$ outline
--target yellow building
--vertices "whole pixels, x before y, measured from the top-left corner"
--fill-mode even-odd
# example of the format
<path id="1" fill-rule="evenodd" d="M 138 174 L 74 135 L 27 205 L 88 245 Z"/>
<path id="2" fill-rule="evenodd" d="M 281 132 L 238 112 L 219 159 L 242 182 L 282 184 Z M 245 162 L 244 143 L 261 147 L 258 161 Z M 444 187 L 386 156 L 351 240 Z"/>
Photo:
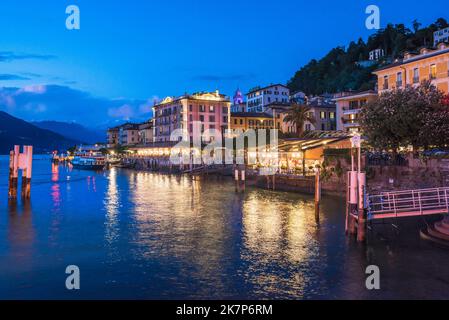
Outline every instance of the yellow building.
<path id="1" fill-rule="evenodd" d="M 240 112 L 236 113 L 231 113 L 231 130 L 239 130 L 246 131 L 250 129 L 274 129 L 274 124 L 275 120 L 274 117 L 269 114 L 265 113 L 249 112 Z M 276 122 L 278 123 L 277 127 L 278 129 L 281 121 L 279 117 L 276 117 Z"/>
<path id="2" fill-rule="evenodd" d="M 449 46 L 444 43 L 440 43 L 436 50 L 424 48 L 420 50 L 419 54 L 405 53 L 404 59 L 399 60 L 394 63 L 379 69 L 374 72 L 378 78 L 378 84 L 379 94 L 387 90 L 403 88 L 409 85 L 418 86 L 422 81 L 429 80 L 439 89 L 445 93 L 449 93 Z"/>

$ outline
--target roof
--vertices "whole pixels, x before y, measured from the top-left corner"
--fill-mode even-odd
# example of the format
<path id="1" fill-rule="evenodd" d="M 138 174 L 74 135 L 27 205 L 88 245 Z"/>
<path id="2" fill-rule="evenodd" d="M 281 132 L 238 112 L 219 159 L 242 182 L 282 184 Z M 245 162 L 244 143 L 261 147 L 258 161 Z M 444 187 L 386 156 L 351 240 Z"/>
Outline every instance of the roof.
<path id="1" fill-rule="evenodd" d="M 285 139 L 279 142 L 279 146 L 278 147 L 281 152 L 297 152 L 305 150 L 309 150 L 341 141 L 346 140 L 352 138 L 348 133 L 340 131 L 309 131 L 301 138 Z"/>
<path id="2" fill-rule="evenodd" d="M 356 98 L 369 96 L 373 95 L 378 96 L 378 94 L 376 91 L 372 90 L 367 90 L 369 91 L 365 91 L 359 92 L 349 93 L 340 97 L 334 98 L 334 101 L 347 100 L 345 99 L 352 98 Z"/>
<path id="3" fill-rule="evenodd" d="M 250 90 L 247 94 L 247 95 L 252 93 L 255 92 L 263 90 L 269 88 L 277 86 L 280 86 L 288 89 L 289 88 L 285 85 L 281 84 L 277 83 L 279 84 L 273 84 L 262 87 L 257 87 Z"/>
<path id="4" fill-rule="evenodd" d="M 442 54 L 449 53 L 449 48 L 438 50 L 434 50 L 428 49 L 432 52 L 425 54 L 421 54 L 406 60 L 402 59 L 396 62 L 377 69 L 372 72 L 375 74 L 381 71 L 395 67 L 408 64 L 414 62 L 434 57 Z"/>

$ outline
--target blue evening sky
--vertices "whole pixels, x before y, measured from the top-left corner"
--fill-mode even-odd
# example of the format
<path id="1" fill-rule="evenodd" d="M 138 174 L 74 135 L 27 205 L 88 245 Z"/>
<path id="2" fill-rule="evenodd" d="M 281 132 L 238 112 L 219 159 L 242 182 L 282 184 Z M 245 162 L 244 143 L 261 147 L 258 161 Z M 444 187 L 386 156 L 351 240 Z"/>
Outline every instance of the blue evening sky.
<path id="1" fill-rule="evenodd" d="M 231 96 L 238 86 L 244 91 L 254 86 L 277 82 L 286 83 L 299 68 L 313 58 L 320 58 L 333 47 L 346 44 L 361 37 L 365 39 L 373 32 L 365 28 L 365 8 L 372 3 L 380 7 L 382 27 L 389 22 L 410 24 L 415 19 L 426 25 L 447 13 L 447 0 L 433 0 L 427 3 L 421 1 L 353 0 L 330 1 L 326 0 L 303 1 L 299 0 L 228 0 L 224 1 L 206 0 L 147 0 L 108 1 L 104 0 L 45 0 L 33 1 L 1 0 L 0 5 L 0 88 L 29 88 L 25 92 L 41 93 L 36 85 L 53 86 L 54 94 L 63 100 L 65 91 L 89 96 L 105 103 L 107 99 L 120 102 L 113 106 L 106 106 L 110 117 L 132 117 L 139 114 L 136 104 L 143 110 L 154 98 L 191 92 L 217 89 Z M 53 109 L 43 98 L 42 101 L 31 101 L 27 113 L 15 113 L 34 119 L 51 118 L 52 114 L 45 111 L 53 110 L 53 117 L 62 120 L 82 121 L 73 113 Z M 70 31 L 65 28 L 65 7 L 71 4 L 79 5 L 81 13 L 81 31 Z M 3 102 L 0 93 L 0 108 L 14 113 L 17 104 L 10 101 L 7 108 L 3 92 Z M 89 123 L 94 124 L 94 119 L 85 119 Z"/>

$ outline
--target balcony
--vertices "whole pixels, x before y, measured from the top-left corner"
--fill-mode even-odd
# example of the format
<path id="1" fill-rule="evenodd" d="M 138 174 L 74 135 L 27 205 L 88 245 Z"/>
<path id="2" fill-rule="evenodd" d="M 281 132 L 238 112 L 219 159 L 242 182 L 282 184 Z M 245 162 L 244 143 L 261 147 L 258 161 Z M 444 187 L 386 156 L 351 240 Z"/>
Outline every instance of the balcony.
<path id="1" fill-rule="evenodd" d="M 349 128 L 360 127 L 360 125 L 358 119 L 351 119 L 344 118 L 340 119 L 342 120 L 344 128 Z"/>
<path id="2" fill-rule="evenodd" d="M 429 74 L 429 79 L 431 80 L 435 80 L 437 78 L 436 74 Z"/>
<path id="3" fill-rule="evenodd" d="M 397 88 L 401 88 L 403 86 L 403 82 L 401 81 L 396 81 L 396 86 Z"/>
<path id="4" fill-rule="evenodd" d="M 360 108 L 343 108 L 343 115 L 350 115 L 359 114 L 361 110 Z"/>
<path id="5" fill-rule="evenodd" d="M 413 83 L 415 84 L 419 84 L 420 82 L 420 81 L 419 77 L 413 77 Z"/>

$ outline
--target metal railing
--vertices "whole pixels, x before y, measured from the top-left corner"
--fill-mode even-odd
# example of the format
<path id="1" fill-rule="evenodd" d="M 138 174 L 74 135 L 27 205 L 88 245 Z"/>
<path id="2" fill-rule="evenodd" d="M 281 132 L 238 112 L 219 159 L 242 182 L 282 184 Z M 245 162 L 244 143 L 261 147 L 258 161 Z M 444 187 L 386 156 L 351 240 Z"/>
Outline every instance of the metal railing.
<path id="1" fill-rule="evenodd" d="M 430 189 L 411 190 L 392 192 L 386 192 L 376 195 L 372 195 L 368 197 L 368 216 L 369 220 L 376 219 L 393 218 L 413 216 L 440 214 L 449 213 L 449 188 L 432 188 Z"/>

